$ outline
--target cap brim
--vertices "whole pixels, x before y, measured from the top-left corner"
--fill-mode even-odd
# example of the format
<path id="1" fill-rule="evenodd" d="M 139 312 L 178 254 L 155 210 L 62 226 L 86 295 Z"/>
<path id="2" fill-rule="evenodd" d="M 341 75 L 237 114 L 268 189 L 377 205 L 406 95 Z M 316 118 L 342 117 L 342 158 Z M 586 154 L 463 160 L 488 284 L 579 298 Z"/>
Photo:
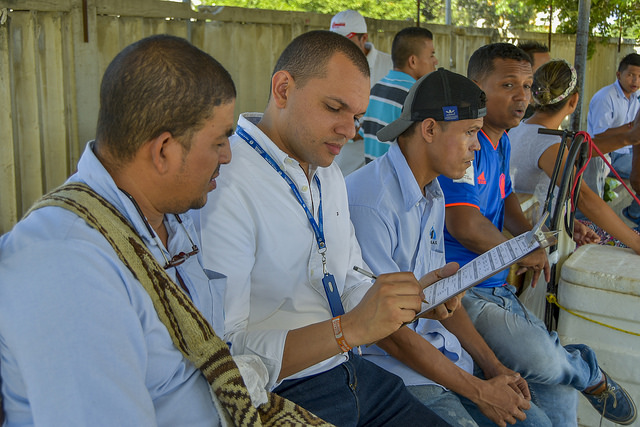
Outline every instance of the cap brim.
<path id="1" fill-rule="evenodd" d="M 383 128 L 378 131 L 376 135 L 379 141 L 391 141 L 395 139 L 409 128 L 415 121 L 408 120 L 401 115 L 399 118 L 387 125 Z"/>

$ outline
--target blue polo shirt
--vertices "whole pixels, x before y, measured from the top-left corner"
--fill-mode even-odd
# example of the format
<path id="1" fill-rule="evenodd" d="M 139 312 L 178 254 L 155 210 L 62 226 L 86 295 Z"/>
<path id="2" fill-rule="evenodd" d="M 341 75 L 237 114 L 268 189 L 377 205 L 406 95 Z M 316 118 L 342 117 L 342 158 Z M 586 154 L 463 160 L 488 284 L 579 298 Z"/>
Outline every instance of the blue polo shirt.
<path id="1" fill-rule="evenodd" d="M 467 205 L 475 207 L 501 231 L 503 230 L 505 207 L 504 199 L 513 191 L 509 171 L 510 153 L 511 149 L 508 136 L 505 132 L 497 143 L 493 143 L 484 132 L 480 131 L 477 136 L 481 146 L 480 150 L 475 152 L 475 158 L 472 166 L 468 168 L 463 178 L 454 180 L 441 176 L 438 179 L 445 196 L 445 206 Z M 445 225 L 444 233 L 446 258 L 447 262 L 457 261 L 461 267 L 480 255 L 467 249 L 448 233 Z M 505 284 L 509 270 L 507 269 L 477 285 L 483 287 L 496 287 Z"/>

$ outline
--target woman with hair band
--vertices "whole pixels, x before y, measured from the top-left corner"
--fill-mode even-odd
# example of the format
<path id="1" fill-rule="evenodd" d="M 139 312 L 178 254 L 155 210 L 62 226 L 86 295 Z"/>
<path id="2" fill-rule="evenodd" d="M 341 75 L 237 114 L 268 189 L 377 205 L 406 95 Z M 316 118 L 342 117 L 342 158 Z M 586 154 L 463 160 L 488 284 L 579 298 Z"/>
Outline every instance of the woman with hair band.
<path id="1" fill-rule="evenodd" d="M 535 111 L 533 115 L 508 132 L 512 146 L 511 161 L 511 172 L 515 191 L 521 193 L 536 194 L 540 200 L 544 200 L 560 147 L 561 136 L 538 134 L 539 128 L 558 129 L 564 118 L 575 110 L 579 99 L 576 70 L 564 60 L 553 60 L 539 67 L 535 74 L 532 89 Z M 581 185 L 577 206 L 591 222 L 640 255 L 640 235 L 626 225 L 605 202 L 586 185 Z M 576 232 L 583 238 L 574 239 L 578 244 L 591 243 L 596 241 Z M 566 151 L 563 156 L 562 171 L 567 158 Z"/>

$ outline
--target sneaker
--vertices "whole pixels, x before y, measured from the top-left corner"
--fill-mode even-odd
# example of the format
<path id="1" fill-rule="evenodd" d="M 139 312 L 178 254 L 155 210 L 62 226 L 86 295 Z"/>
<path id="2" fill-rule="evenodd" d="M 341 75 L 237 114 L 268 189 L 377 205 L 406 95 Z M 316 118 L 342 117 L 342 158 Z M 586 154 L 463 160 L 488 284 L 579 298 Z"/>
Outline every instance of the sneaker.
<path id="1" fill-rule="evenodd" d="M 602 370 L 604 376 L 605 388 L 602 392 L 595 394 L 587 393 L 583 391 L 582 393 L 596 410 L 605 418 L 615 423 L 622 425 L 628 425 L 634 422 L 636 418 L 636 407 L 634 402 L 625 389 L 615 382 L 607 373 Z"/>
<path id="2" fill-rule="evenodd" d="M 640 227 L 640 217 L 635 217 L 631 216 L 628 210 L 630 206 L 626 206 L 628 207 L 623 208 L 622 213 L 627 219 L 639 225 Z"/>

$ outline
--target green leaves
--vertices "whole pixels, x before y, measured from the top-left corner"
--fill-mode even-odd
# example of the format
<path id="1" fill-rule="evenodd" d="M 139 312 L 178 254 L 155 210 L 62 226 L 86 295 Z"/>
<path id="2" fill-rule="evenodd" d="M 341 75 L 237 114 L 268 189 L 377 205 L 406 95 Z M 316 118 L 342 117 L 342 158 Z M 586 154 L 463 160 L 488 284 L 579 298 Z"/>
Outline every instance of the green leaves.
<path id="1" fill-rule="evenodd" d="M 505 29 L 517 29 L 533 31 L 548 31 L 548 16 L 551 7 L 557 20 L 557 28 L 554 32 L 571 34 L 576 32 L 578 13 L 578 1 L 574 0 L 452 0 L 452 22 L 454 26 Z M 263 9 L 298 11 L 307 11 L 332 15 L 347 8 L 359 11 L 363 16 L 376 19 L 397 20 L 415 19 L 417 11 L 417 0 L 364 0 L 350 1 L 328 0 L 202 0 L 202 4 L 211 4 Z M 640 3 L 636 0 L 592 0 L 590 26 L 593 35 L 609 37 L 620 37 L 640 39 Z M 422 0 L 420 22 L 445 24 L 445 0 Z M 536 27 L 536 16 L 542 17 Z"/>

